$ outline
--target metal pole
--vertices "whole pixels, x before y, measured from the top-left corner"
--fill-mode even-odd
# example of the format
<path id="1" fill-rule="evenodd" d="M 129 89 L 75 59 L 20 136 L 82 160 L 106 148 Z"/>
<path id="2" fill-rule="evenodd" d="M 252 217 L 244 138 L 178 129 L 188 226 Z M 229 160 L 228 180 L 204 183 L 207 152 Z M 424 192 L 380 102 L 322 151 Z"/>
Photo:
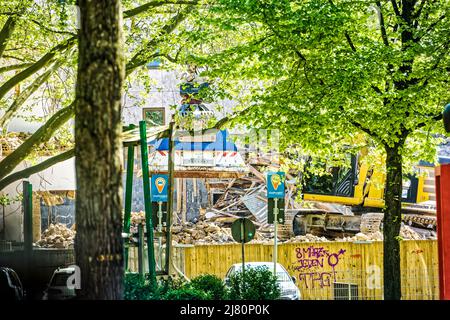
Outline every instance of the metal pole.
<path id="1" fill-rule="evenodd" d="M 32 186 L 29 181 L 23 181 L 23 199 L 24 221 L 24 249 L 26 253 L 26 257 L 30 255 L 32 250 L 33 239 L 32 214 Z"/>
<path id="2" fill-rule="evenodd" d="M 143 260 L 144 252 L 144 236 L 143 227 L 141 223 L 139 223 L 138 226 L 138 268 L 139 274 L 142 280 L 144 277 L 144 264 Z"/>
<path id="3" fill-rule="evenodd" d="M 241 238 L 242 256 L 242 272 L 243 286 L 244 288 L 245 270 L 245 248 L 244 250 L 245 242 L 245 226 L 244 221 L 245 221 L 242 217 L 241 220 Z"/>
<path id="4" fill-rule="evenodd" d="M 171 236 L 171 227 L 173 211 L 173 199 L 174 177 L 175 145 L 173 136 L 175 123 L 173 117 L 169 125 L 169 145 L 168 168 L 168 197 L 167 210 L 166 241 L 165 264 L 165 273 L 169 274 L 170 270 L 171 260 L 171 249 L 172 245 Z"/>
<path id="5" fill-rule="evenodd" d="M 139 121 L 140 133 L 141 157 L 142 164 L 143 186 L 144 196 L 145 214 L 147 237 L 148 260 L 150 280 L 156 282 L 155 258 L 154 249 L 154 238 L 153 229 L 152 212 L 152 208 L 150 186 L 150 182 L 148 160 L 148 149 L 146 133 L 146 121 Z"/>
<path id="6" fill-rule="evenodd" d="M 277 261 L 277 251 L 278 241 L 277 237 L 278 221 L 278 198 L 275 198 L 274 201 L 274 249 L 273 254 L 274 270 L 274 274 L 276 277 Z"/>
<path id="7" fill-rule="evenodd" d="M 157 228 L 159 233 L 163 232 L 162 231 L 162 215 L 163 217 L 162 208 L 162 203 L 160 200 L 158 203 L 158 215 L 157 213 L 158 219 L 158 224 Z M 159 261 L 159 269 L 162 270 L 163 270 L 162 259 L 163 261 L 162 254 L 162 237 L 163 236 L 159 235 L 158 239 Z"/>
<path id="8" fill-rule="evenodd" d="M 125 210 L 123 226 L 123 232 L 129 234 L 130 232 L 131 213 L 132 199 L 133 178 L 134 164 L 134 145 L 128 145 L 127 167 L 125 197 Z M 128 257 L 129 249 L 127 245 L 125 248 L 124 261 L 125 259 L 125 271 L 128 267 Z"/>

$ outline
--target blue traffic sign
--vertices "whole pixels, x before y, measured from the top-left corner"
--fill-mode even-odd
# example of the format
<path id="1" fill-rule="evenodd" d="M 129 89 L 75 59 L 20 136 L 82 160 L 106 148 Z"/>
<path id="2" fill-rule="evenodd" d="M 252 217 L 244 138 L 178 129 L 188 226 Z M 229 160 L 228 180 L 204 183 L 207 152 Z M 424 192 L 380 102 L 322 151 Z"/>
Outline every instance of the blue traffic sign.
<path id="1" fill-rule="evenodd" d="M 268 172 L 267 175 L 267 198 L 284 198 L 285 196 L 285 173 L 283 172 Z"/>
<path id="2" fill-rule="evenodd" d="M 152 202 L 167 202 L 168 200 L 168 175 L 164 174 L 156 174 L 151 176 L 151 188 Z"/>

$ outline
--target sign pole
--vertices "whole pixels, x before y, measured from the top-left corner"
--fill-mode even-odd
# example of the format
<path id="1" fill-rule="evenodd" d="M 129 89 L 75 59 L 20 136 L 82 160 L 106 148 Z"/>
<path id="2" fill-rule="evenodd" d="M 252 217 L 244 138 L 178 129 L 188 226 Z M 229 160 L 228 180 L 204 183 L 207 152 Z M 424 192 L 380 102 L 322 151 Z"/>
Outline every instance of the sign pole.
<path id="1" fill-rule="evenodd" d="M 175 168 L 175 150 L 174 131 L 175 123 L 173 117 L 169 125 L 169 144 L 168 167 L 168 192 L 167 207 L 166 230 L 165 267 L 165 273 L 170 275 L 171 267 L 171 261 L 172 263 L 171 254 L 172 244 L 171 229 L 173 209 L 173 193 L 175 178 L 174 174 Z"/>
<path id="2" fill-rule="evenodd" d="M 159 201 L 158 204 L 158 215 L 157 213 L 158 221 L 158 232 L 161 233 L 162 231 L 162 215 L 163 217 L 162 208 L 162 201 Z M 162 261 L 163 260 L 162 255 L 162 238 L 160 233 L 158 238 L 159 248 L 159 260 L 160 270 L 163 270 L 163 266 Z"/>
<path id="3" fill-rule="evenodd" d="M 274 249 L 273 253 L 274 271 L 274 275 L 276 275 L 277 257 L 277 251 L 278 241 L 277 237 L 278 221 L 278 198 L 275 198 L 274 201 Z"/>
<path id="4" fill-rule="evenodd" d="M 156 283 L 155 257 L 154 248 L 154 240 L 152 214 L 152 209 L 150 185 L 149 169 L 148 160 L 148 149 L 146 131 L 146 121 L 139 121 L 140 133 L 141 161 L 143 184 L 144 198 L 145 214 L 147 237 L 148 262 L 149 268 L 149 272 L 152 283 Z"/>
<path id="5" fill-rule="evenodd" d="M 241 225 L 241 236 L 242 258 L 242 267 L 243 283 L 244 285 L 245 271 L 245 246 L 245 226 L 244 219 L 240 219 Z"/>
<path id="6" fill-rule="evenodd" d="M 237 242 L 241 243 L 242 265 L 242 286 L 244 286 L 245 280 L 244 282 L 245 274 L 245 243 L 251 241 L 254 237 L 256 230 L 255 226 L 252 221 L 246 218 L 238 218 L 232 223 L 231 230 L 233 239 Z"/>
<path id="7" fill-rule="evenodd" d="M 128 145 L 127 168 L 126 178 L 125 201 L 125 209 L 123 229 L 123 233 L 130 234 L 130 222 L 131 218 L 132 198 L 133 180 L 134 160 L 134 152 L 135 148 L 133 144 Z M 128 268 L 128 261 L 129 249 L 127 245 L 125 248 L 124 261 L 125 259 L 125 270 L 129 269 Z"/>
<path id="8" fill-rule="evenodd" d="M 144 235 L 143 226 L 140 222 L 138 225 L 138 271 L 141 279 L 144 279 L 144 265 L 143 261 L 144 253 Z"/>

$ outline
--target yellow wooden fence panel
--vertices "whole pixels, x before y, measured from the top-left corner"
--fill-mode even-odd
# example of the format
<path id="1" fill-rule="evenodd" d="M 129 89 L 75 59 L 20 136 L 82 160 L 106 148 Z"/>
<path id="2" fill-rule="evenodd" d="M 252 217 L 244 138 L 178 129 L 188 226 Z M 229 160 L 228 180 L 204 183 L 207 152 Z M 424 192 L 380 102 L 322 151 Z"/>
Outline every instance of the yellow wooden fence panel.
<path id="1" fill-rule="evenodd" d="M 280 244 L 278 248 L 278 262 L 286 268 L 290 275 L 296 278 L 296 282 L 302 293 L 303 299 L 334 299 L 334 283 L 357 284 L 357 299 L 383 299 L 383 245 L 381 241 L 367 243 L 345 242 L 300 243 Z M 401 261 L 402 299 L 438 299 L 438 277 L 437 242 L 432 240 L 401 241 Z M 231 264 L 241 263 L 241 244 L 222 244 L 220 245 L 206 245 L 178 248 L 183 251 L 184 259 L 184 264 L 183 268 L 187 277 L 191 278 L 201 274 L 214 274 L 223 279 Z M 246 262 L 267 261 L 272 261 L 273 246 L 265 244 L 245 244 Z"/>

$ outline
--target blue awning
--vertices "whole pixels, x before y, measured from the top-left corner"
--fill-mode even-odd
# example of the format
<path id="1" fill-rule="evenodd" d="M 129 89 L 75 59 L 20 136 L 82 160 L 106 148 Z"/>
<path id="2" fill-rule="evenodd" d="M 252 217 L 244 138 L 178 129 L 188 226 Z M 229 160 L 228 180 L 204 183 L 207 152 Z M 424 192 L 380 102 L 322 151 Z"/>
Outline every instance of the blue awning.
<path id="1" fill-rule="evenodd" d="M 186 151 L 233 151 L 237 152 L 237 148 L 234 142 L 230 141 L 229 136 L 228 130 L 219 130 L 216 135 L 216 141 L 212 142 L 180 142 L 179 140 L 175 140 L 175 150 Z M 150 145 L 157 151 L 169 151 L 169 138 L 163 138 L 163 139 L 153 140 L 147 143 Z"/>

